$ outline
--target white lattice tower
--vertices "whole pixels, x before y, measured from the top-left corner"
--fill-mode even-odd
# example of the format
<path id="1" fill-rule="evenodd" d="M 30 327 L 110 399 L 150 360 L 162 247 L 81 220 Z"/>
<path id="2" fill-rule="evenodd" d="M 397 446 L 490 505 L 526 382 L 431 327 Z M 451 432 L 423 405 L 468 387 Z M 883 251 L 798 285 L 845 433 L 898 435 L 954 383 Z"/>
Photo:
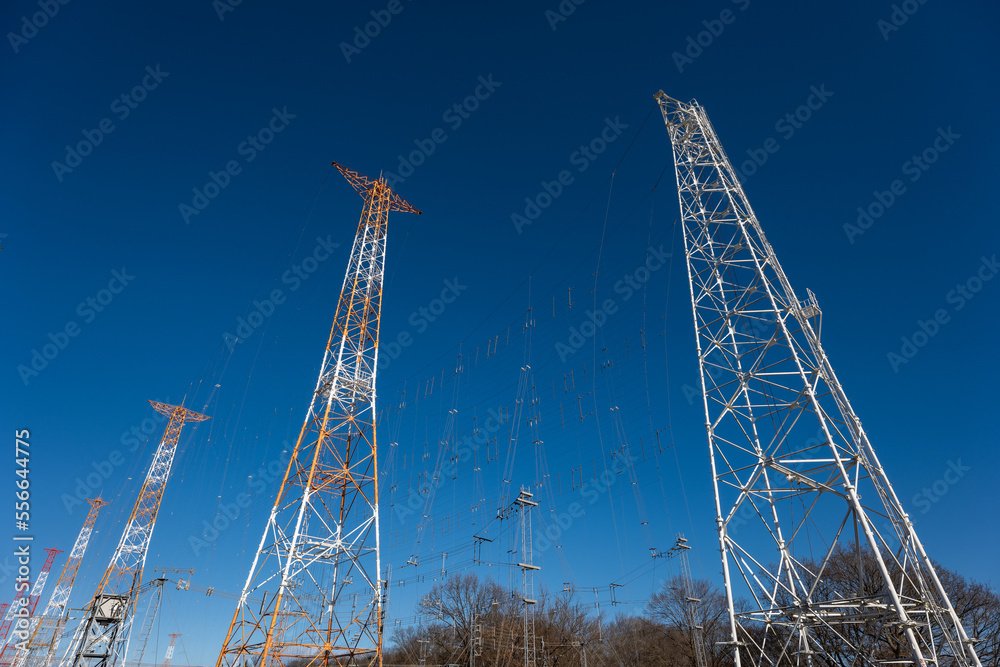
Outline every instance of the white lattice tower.
<path id="1" fill-rule="evenodd" d="M 64 565 L 52 594 L 32 633 L 25 655 L 20 652 L 14 665 L 23 664 L 33 667 L 50 667 L 62 638 L 68 615 L 68 603 L 83 558 L 86 552 L 97 516 L 101 508 L 108 503 L 99 498 L 88 500 L 90 508 L 72 549 Z"/>
<path id="2" fill-rule="evenodd" d="M 730 640 L 736 664 L 827 664 L 880 665 L 892 661 L 980 666 L 979 658 L 819 342 L 820 310 L 811 291 L 805 301 L 798 300 L 751 208 L 739 179 L 701 105 L 674 100 L 661 92 L 656 95 L 670 136 L 677 180 L 716 501 L 717 521 L 730 622 Z M 747 600 L 746 608 L 735 609 L 734 599 Z"/>
<path id="3" fill-rule="evenodd" d="M 179 406 L 149 401 L 155 410 L 170 418 L 117 547 L 83 619 L 74 635 L 71 664 L 75 667 L 117 667 L 125 664 L 134 613 L 149 543 L 154 530 L 158 512 L 175 457 L 177 446 L 184 423 L 203 421 L 210 418 Z"/>
<path id="4" fill-rule="evenodd" d="M 333 164 L 365 200 L 332 326 L 306 416 L 217 661 L 217 667 L 277 667 L 291 660 L 305 659 L 305 666 L 381 662 L 385 584 L 381 576 L 376 435 L 376 373 L 388 214 L 393 211 L 421 213 L 391 190 L 383 177 L 375 181 L 335 163 Z"/>

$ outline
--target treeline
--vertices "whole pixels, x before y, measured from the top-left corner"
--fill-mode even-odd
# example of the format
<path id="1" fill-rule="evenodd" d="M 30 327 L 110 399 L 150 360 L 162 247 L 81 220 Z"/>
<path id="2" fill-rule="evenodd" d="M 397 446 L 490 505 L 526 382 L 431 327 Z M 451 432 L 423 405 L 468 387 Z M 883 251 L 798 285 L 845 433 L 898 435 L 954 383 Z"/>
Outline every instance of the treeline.
<path id="1" fill-rule="evenodd" d="M 650 600 L 648 616 L 617 616 L 611 620 L 595 613 L 594 603 L 581 601 L 572 593 L 552 594 L 543 590 L 537 597 L 533 616 L 534 664 L 552 667 L 596 667 L 601 665 L 659 667 L 694 664 L 694 646 L 685 626 L 685 598 L 679 578 L 675 578 Z M 421 611 L 433 621 L 419 627 L 402 628 L 392 637 L 384 653 L 384 665 L 470 665 L 473 642 L 477 645 L 475 667 L 517 667 L 524 664 L 524 613 L 520 596 L 491 580 L 482 580 L 474 574 L 456 574 L 434 588 L 420 603 Z M 727 621 L 724 597 L 705 582 L 697 581 L 695 585 L 703 601 L 699 606 L 699 621 L 703 628 L 711 667 L 727 664 L 724 652 L 713 647 L 723 636 Z"/>
<path id="2" fill-rule="evenodd" d="M 572 593 L 552 593 L 543 590 L 534 606 L 534 664 L 540 667 L 697 667 L 694 635 L 689 630 L 687 602 L 682 580 L 675 576 L 648 600 L 644 615 L 597 615 L 594 603 L 579 599 Z M 386 641 L 384 667 L 453 665 L 481 667 L 516 667 L 524 665 L 524 613 L 520 595 L 491 580 L 481 579 L 474 574 L 456 574 L 437 586 L 419 603 L 423 617 L 429 619 L 424 625 L 402 628 Z M 938 573 L 970 637 L 979 639 L 975 646 L 983 666 L 997 667 L 1000 656 L 1000 596 L 990 587 L 939 567 Z M 904 637 L 887 634 L 885 628 L 862 622 L 845 631 L 856 635 L 841 642 L 831 628 L 816 628 L 812 638 L 824 646 L 827 657 L 816 656 L 812 663 L 817 667 L 848 667 L 860 664 L 851 645 L 879 645 L 879 661 L 908 661 Z M 694 580 L 696 624 L 702 628 L 703 649 L 708 667 L 733 665 L 729 642 L 729 621 L 724 593 L 707 581 Z M 858 568 L 859 558 L 844 551 L 829 562 L 834 572 L 840 567 L 846 588 L 878 596 L 882 588 L 881 577 L 875 566 Z M 795 655 L 780 660 L 778 655 L 763 657 L 762 664 L 795 664 Z M 947 656 L 940 656 L 938 667 L 947 667 L 952 663 Z M 748 608 L 745 602 L 737 601 L 737 611 Z M 761 638 L 744 637 L 750 645 Z"/>

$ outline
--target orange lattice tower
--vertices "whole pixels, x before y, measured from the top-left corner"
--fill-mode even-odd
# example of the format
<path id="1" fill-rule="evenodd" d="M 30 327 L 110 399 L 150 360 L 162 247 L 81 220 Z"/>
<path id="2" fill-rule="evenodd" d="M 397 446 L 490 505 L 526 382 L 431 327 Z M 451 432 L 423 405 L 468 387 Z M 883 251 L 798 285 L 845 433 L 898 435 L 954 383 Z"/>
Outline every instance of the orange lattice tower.
<path id="1" fill-rule="evenodd" d="M 88 500 L 90 509 L 45 609 L 34 628 L 25 654 L 18 657 L 17 663 L 35 667 L 49 667 L 53 660 L 66 624 L 68 613 L 68 603 L 83 556 L 86 552 L 96 519 L 101 508 L 108 503 L 99 498 Z"/>
<path id="2" fill-rule="evenodd" d="M 149 401 L 154 409 L 169 417 L 169 421 L 114 555 L 99 584 L 80 627 L 75 635 L 72 662 L 73 667 L 122 667 L 125 662 L 136 602 L 146 556 L 164 491 L 169 477 L 181 431 L 185 422 L 199 422 L 210 418 L 179 406 Z"/>
<path id="3" fill-rule="evenodd" d="M 375 420 L 375 385 L 388 213 L 394 211 L 421 213 L 391 190 L 384 179 L 373 180 L 333 163 L 365 201 L 319 375 L 304 422 L 217 663 L 217 667 L 280 667 L 295 659 L 306 658 L 309 666 L 381 663 L 384 582 L 381 577 Z"/>

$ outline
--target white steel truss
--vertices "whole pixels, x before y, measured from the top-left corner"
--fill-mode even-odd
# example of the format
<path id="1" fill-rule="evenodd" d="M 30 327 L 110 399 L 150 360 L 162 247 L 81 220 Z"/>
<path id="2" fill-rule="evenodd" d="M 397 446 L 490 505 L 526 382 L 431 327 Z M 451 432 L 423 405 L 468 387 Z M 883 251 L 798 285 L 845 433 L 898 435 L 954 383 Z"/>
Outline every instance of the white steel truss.
<path id="1" fill-rule="evenodd" d="M 22 656 L 20 652 L 14 666 L 22 662 L 33 667 L 49 667 L 53 660 L 61 640 L 68 616 L 68 603 L 79 568 L 87 549 L 98 513 L 106 502 L 99 499 L 88 499 L 90 509 L 50 598 L 32 633 L 28 646 L 28 651 Z"/>
<path id="2" fill-rule="evenodd" d="M 375 382 L 388 215 L 391 211 L 421 213 L 391 190 L 384 179 L 373 180 L 333 163 L 365 201 L 316 385 L 313 390 L 307 415 L 266 526 L 216 666 L 221 667 L 278 667 L 291 661 L 305 660 L 305 665 L 381 665 L 385 581 L 381 577 L 375 420 Z"/>
<path id="3" fill-rule="evenodd" d="M 210 418 L 178 406 L 149 401 L 155 410 L 169 416 L 169 421 L 115 552 L 80 625 L 74 635 L 72 662 L 73 667 L 108 667 L 125 666 L 138 592 L 149 544 L 174 459 L 182 427 L 188 421 L 199 422 Z"/>
<path id="4" fill-rule="evenodd" d="M 703 108 L 697 102 L 683 103 L 660 92 L 656 96 L 671 139 L 683 229 L 716 502 L 718 532 L 730 618 L 730 641 L 737 667 L 745 659 L 756 665 L 838 665 L 931 664 L 981 667 L 979 658 L 819 342 L 820 311 L 814 295 L 798 300 L 752 210 L 742 186 Z"/>

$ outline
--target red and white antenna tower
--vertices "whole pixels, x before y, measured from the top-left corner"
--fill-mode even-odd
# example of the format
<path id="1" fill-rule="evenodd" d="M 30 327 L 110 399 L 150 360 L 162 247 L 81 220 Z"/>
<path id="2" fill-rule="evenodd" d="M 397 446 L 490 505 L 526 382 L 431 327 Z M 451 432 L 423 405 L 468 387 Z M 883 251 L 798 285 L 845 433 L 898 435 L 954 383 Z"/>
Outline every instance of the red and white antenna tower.
<path id="1" fill-rule="evenodd" d="M 55 558 L 62 550 L 50 548 L 45 550 L 47 556 L 42 568 L 26 600 L 26 615 L 20 615 L 17 602 L 19 598 L 15 598 L 15 602 L 8 610 L 8 618 L 0 629 L 5 644 L 0 652 L 0 665 L 5 666 L 13 664 L 19 652 L 14 642 L 10 642 L 11 636 L 10 629 L 13 621 L 19 625 L 23 619 L 27 625 L 23 630 L 19 630 L 16 635 L 24 638 L 20 644 L 26 649 L 28 639 L 35 620 L 34 613 L 47 581 L 48 576 Z"/>

